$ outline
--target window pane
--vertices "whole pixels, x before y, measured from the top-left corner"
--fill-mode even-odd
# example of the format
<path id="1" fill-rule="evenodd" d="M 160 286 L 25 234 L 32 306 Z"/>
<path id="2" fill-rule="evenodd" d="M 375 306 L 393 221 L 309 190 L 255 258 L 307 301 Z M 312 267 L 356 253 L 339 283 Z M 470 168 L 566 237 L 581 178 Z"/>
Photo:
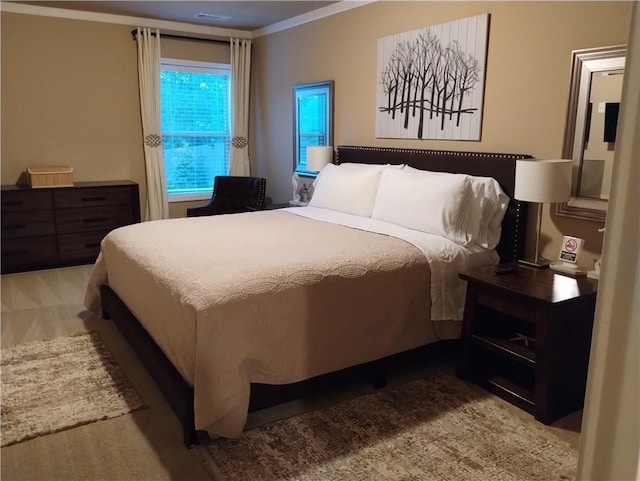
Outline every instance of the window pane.
<path id="1" fill-rule="evenodd" d="M 227 175 L 230 140 L 230 113 L 229 90 L 230 78 L 228 74 L 216 74 L 177 70 L 173 64 L 170 70 L 166 66 L 161 73 L 161 113 L 166 174 L 169 194 L 196 192 L 211 193 L 215 175 Z"/>
<path id="2" fill-rule="evenodd" d="M 197 190 L 211 193 L 213 185 L 213 180 L 216 175 L 226 175 L 228 170 L 229 140 L 228 136 L 180 135 L 163 135 L 165 163 L 168 189 L 169 193 L 182 193 Z"/>

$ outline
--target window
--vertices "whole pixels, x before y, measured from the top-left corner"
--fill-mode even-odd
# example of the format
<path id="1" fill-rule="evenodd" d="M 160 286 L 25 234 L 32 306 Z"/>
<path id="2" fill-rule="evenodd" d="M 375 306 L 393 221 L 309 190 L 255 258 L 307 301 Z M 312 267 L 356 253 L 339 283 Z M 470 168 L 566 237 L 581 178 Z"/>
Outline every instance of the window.
<path id="1" fill-rule="evenodd" d="M 230 103 L 230 65 L 171 59 L 162 59 L 160 76 L 161 116 L 164 158 L 169 200 L 173 202 L 180 201 L 205 199 L 210 197 L 215 175 L 227 175 L 231 136 Z"/>

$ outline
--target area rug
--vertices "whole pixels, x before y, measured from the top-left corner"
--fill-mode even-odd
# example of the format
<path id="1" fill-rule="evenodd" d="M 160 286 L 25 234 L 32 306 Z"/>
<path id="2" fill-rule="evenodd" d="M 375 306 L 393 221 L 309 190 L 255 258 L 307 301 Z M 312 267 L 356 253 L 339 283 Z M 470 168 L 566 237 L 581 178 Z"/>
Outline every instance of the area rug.
<path id="1" fill-rule="evenodd" d="M 218 481 L 247 480 L 280 481 L 284 480 L 325 481 L 329 480 L 370 481 L 393 480 L 483 481 L 510 480 L 566 480 L 574 478 L 578 451 L 566 442 L 545 431 L 535 422 L 523 421 L 501 401 L 450 375 L 438 375 L 431 378 L 414 381 L 394 389 L 381 391 L 346 401 L 331 407 L 282 420 L 247 431 L 239 440 L 216 439 L 196 447 L 210 475 Z"/>
<path id="2" fill-rule="evenodd" d="M 33 342 L 2 349 L 1 356 L 1 446 L 7 446 L 43 435 L 126 414 L 144 406 L 137 393 L 97 334 L 92 332 L 74 336 L 54 338 L 50 340 Z"/>

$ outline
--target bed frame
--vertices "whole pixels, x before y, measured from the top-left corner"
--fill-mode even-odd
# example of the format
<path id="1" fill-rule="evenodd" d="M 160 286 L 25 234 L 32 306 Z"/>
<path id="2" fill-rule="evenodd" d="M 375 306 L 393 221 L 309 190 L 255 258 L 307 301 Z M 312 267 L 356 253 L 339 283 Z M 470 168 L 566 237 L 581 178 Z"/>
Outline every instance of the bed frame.
<path id="1" fill-rule="evenodd" d="M 526 220 L 526 210 L 524 204 L 513 199 L 516 160 L 532 157 L 528 155 L 466 152 L 358 146 L 338 146 L 336 163 L 406 164 L 419 169 L 494 177 L 511 199 L 503 221 L 501 238 L 497 250 L 502 263 L 513 261 L 523 257 Z M 128 308 L 108 285 L 102 285 L 101 290 L 104 318 L 111 318 L 136 352 L 169 403 L 182 424 L 184 443 L 188 448 L 199 441 L 194 422 L 194 390 L 182 377 Z M 282 386 L 272 386 L 261 384 L 252 384 L 249 411 L 255 411 L 300 397 L 353 377 L 365 375 L 371 378 L 375 387 L 384 386 L 384 366 L 407 353 L 402 353 L 382 360 L 324 375 L 309 380 Z M 430 347 L 436 352 L 441 341 Z"/>

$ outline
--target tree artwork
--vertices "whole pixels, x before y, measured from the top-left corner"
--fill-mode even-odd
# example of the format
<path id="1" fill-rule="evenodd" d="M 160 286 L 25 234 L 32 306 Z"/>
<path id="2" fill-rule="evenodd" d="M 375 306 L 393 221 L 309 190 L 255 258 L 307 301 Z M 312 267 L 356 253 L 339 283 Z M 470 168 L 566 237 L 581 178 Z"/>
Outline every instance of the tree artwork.
<path id="1" fill-rule="evenodd" d="M 376 122 L 376 137 L 383 138 L 451 139 L 456 140 L 479 140 L 481 122 L 488 21 L 488 14 L 478 16 L 387 37 L 380 39 L 378 46 L 378 86 Z"/>

